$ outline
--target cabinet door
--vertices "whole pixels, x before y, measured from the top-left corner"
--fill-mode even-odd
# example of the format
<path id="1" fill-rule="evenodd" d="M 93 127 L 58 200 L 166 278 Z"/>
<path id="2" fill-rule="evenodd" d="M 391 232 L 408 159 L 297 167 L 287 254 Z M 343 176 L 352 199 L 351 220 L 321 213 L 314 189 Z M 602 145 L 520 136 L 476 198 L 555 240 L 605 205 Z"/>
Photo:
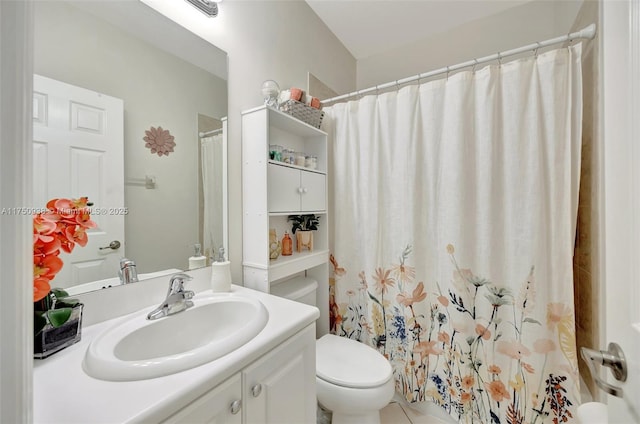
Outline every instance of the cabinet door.
<path id="1" fill-rule="evenodd" d="M 324 174 L 312 173 L 314 172 L 301 171 L 301 181 L 300 186 L 302 187 L 301 200 L 301 211 L 322 211 L 326 210 L 326 177 Z"/>
<path id="2" fill-rule="evenodd" d="M 311 325 L 260 359 L 243 371 L 243 393 L 246 406 L 245 415 L 247 424 L 294 424 L 315 423 L 316 419 L 315 362 L 315 325 Z"/>
<path id="3" fill-rule="evenodd" d="M 294 212 L 300 210 L 300 171 L 295 169 L 273 164 L 268 164 L 268 212 Z"/>
<path id="4" fill-rule="evenodd" d="M 163 422 L 163 424 L 175 424 L 180 423 L 191 424 L 195 423 L 202 424 L 242 424 L 241 401 L 242 390 L 241 389 L 241 376 L 239 372 L 214 389 L 199 398 Z"/>

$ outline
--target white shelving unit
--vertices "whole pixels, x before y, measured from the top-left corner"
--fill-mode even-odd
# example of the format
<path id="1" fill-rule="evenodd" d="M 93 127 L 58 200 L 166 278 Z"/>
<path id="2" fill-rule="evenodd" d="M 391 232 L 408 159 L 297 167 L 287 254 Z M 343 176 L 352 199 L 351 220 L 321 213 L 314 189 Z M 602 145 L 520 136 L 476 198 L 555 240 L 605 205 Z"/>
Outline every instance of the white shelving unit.
<path id="1" fill-rule="evenodd" d="M 327 199 L 327 134 L 289 115 L 265 106 L 242 112 L 243 198 L 243 279 L 246 287 L 269 293 L 275 284 L 296 276 L 305 275 L 318 281 L 316 297 L 321 314 L 316 326 L 319 335 L 327 333 L 329 324 L 328 309 L 329 296 L 328 279 L 328 261 L 329 257 Z M 314 214 L 319 217 L 320 224 L 318 230 L 314 232 L 314 251 L 297 252 L 288 215 Z M 269 159 L 269 146 L 274 144 L 316 156 L 317 160 L 316 170 Z M 293 256 L 280 256 L 275 260 L 269 260 L 269 229 L 275 229 L 280 242 L 287 230 L 293 241 Z"/>

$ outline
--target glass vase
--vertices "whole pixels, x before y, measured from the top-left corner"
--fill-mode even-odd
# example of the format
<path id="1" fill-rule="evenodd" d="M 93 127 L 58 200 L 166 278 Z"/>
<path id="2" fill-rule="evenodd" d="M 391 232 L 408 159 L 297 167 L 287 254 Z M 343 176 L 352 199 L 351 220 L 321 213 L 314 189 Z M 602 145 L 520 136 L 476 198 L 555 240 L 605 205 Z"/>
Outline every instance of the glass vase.
<path id="1" fill-rule="evenodd" d="M 43 359 L 61 350 L 78 342 L 81 338 L 82 318 L 83 304 L 79 303 L 74 306 L 68 320 L 58 327 L 54 327 L 51 323 L 47 322 L 42 331 L 35 335 L 34 340 L 34 357 L 38 359 Z"/>

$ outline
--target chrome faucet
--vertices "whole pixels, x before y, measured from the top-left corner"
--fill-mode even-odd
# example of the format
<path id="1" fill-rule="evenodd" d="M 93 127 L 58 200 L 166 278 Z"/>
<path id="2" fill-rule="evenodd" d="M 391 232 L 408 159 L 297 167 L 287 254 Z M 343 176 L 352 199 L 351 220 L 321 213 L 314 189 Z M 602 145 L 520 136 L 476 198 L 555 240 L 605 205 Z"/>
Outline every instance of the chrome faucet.
<path id="1" fill-rule="evenodd" d="M 137 274 L 136 265 L 134 261 L 123 257 L 120 261 L 119 271 L 118 273 L 121 285 L 137 282 L 139 281 Z"/>
<path id="2" fill-rule="evenodd" d="M 174 274 L 170 279 L 170 286 L 165 300 L 156 308 L 147 315 L 147 319 L 152 320 L 160 318 L 184 311 L 190 307 L 194 306 L 193 302 L 189 299 L 193 298 L 195 292 L 184 289 L 184 282 L 192 279 L 192 277 L 183 273 Z"/>

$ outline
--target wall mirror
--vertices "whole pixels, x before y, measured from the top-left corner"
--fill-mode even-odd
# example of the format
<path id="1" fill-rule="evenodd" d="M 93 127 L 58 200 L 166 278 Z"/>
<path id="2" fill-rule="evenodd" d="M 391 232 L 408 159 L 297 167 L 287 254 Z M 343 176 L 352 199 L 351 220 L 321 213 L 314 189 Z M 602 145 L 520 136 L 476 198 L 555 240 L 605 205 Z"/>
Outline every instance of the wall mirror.
<path id="1" fill-rule="evenodd" d="M 35 2 L 34 111 L 34 208 L 44 208 L 49 199 L 88 196 L 92 204 L 92 217 L 98 227 L 89 231 L 87 246 L 76 246 L 71 254 L 61 253 L 64 265 L 50 285 L 65 288 L 73 294 L 120 285 L 118 274 L 120 260 L 125 257 L 135 261 L 138 275 L 143 279 L 187 269 L 196 244 L 201 245 L 205 257 L 227 246 L 226 118 L 227 112 L 227 54 L 139 1 L 39 1 Z"/>

